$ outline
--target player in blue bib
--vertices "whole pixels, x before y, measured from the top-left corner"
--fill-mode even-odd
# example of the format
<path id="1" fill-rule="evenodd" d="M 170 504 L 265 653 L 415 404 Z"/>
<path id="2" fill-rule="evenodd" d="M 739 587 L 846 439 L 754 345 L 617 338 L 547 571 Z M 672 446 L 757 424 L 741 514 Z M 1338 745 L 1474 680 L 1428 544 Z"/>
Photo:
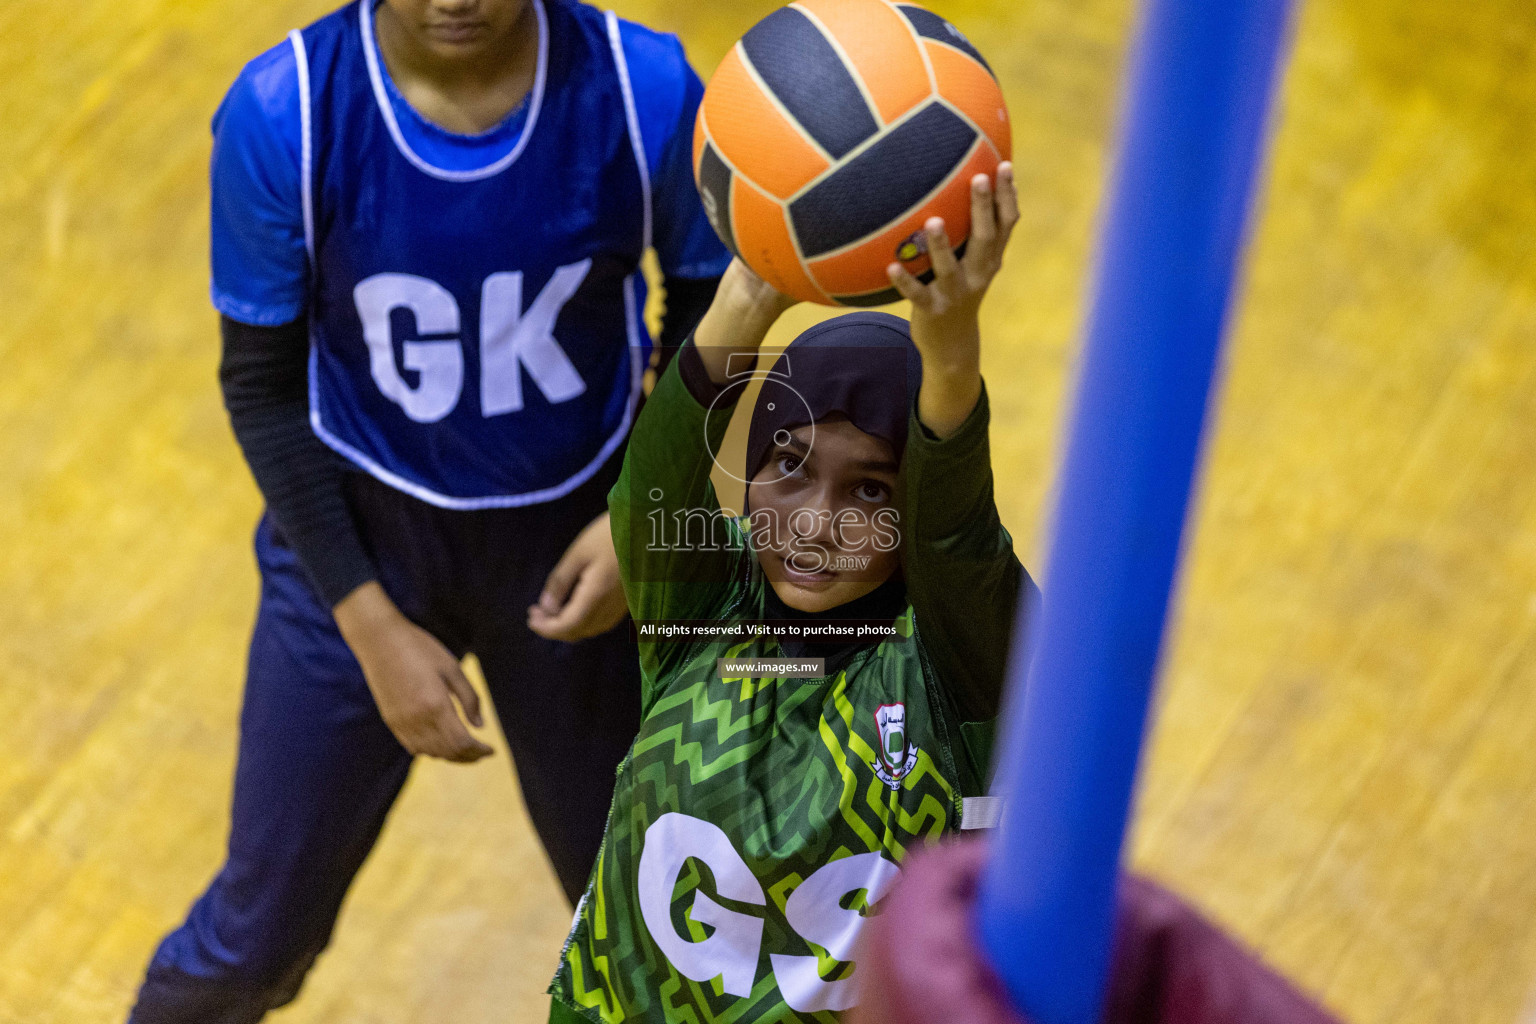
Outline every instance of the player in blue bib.
<path id="1" fill-rule="evenodd" d="M 601 837 L 616 766 L 637 729 L 639 686 L 605 511 L 652 349 L 643 321 L 642 253 L 654 247 L 667 287 L 662 342 L 685 338 L 730 259 L 706 222 L 690 173 L 691 130 L 703 89 L 677 41 L 571 0 L 359 0 L 292 35 L 245 67 L 213 120 L 212 298 L 222 317 L 221 383 L 234 430 L 268 505 L 255 539 L 263 586 L 249 660 L 227 861 L 152 959 L 130 1020 L 139 1024 L 247 1024 L 291 1000 L 328 939 L 349 884 L 373 845 L 416 753 L 469 762 L 492 752 L 466 727 L 483 721 L 459 659 L 476 654 L 514 758 L 530 815 L 568 897 L 582 891 Z"/>

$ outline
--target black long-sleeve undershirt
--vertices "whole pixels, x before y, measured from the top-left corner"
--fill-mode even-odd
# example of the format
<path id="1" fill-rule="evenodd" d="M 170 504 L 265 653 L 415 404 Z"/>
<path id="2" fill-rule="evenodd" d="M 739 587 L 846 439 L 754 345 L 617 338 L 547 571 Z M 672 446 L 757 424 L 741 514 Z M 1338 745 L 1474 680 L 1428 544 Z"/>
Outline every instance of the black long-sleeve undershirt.
<path id="1" fill-rule="evenodd" d="M 249 325 L 221 316 L 222 356 L 218 375 L 224 400 L 236 438 L 274 520 L 328 606 L 333 606 L 356 588 L 376 578 L 376 569 L 364 546 L 345 499 L 342 483 L 348 465 L 317 438 L 309 422 L 308 375 L 309 332 L 306 317 L 275 327 Z M 666 280 L 666 310 L 658 342 L 664 357 L 684 341 L 711 302 L 719 279 L 679 279 Z"/>
<path id="2" fill-rule="evenodd" d="M 658 374 L 665 369 L 670 360 L 688 338 L 712 301 L 721 279 L 714 277 L 701 279 L 674 278 L 665 280 L 665 310 L 657 343 L 660 355 Z"/>
<path id="3" fill-rule="evenodd" d="M 344 462 L 315 436 L 309 421 L 308 372 L 309 335 L 307 317 L 276 327 L 249 326 L 225 316 L 221 317 L 222 353 L 219 375 L 224 401 L 237 440 L 273 518 L 328 606 L 333 606 L 353 590 L 376 577 L 375 568 L 362 543 L 342 490 Z"/>

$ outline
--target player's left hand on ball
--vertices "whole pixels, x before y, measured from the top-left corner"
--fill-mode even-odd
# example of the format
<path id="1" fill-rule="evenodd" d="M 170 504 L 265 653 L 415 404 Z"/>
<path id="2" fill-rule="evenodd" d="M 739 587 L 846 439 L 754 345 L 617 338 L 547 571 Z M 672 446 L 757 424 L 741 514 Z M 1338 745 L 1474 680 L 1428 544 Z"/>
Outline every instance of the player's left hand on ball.
<path id="1" fill-rule="evenodd" d="M 587 526 L 570 545 L 545 582 L 539 601 L 528 609 L 527 626 L 537 634 L 550 639 L 572 642 L 604 633 L 622 621 L 627 611 L 608 515 L 604 513 Z"/>
<path id="2" fill-rule="evenodd" d="M 986 175 L 978 174 L 971 183 L 971 229 L 963 258 L 956 258 L 942 217 L 929 218 L 924 228 L 933 277 L 926 285 L 899 263 L 893 262 L 887 268 L 888 276 L 900 294 L 912 302 L 912 331 L 914 343 L 928 356 L 951 346 L 974 343 L 980 302 L 1001 266 L 1003 253 L 1019 216 L 1012 164 L 1005 162 L 998 166 L 996 190 Z"/>

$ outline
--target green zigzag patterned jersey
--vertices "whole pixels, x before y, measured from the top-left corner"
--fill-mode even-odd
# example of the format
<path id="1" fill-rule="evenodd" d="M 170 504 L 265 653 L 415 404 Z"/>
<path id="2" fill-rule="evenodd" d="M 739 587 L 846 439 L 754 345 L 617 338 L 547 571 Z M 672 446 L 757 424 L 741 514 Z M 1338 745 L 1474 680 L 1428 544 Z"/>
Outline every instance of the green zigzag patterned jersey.
<path id="1" fill-rule="evenodd" d="M 834 1019 L 853 1003 L 854 943 L 866 910 L 890 888 L 906 850 L 960 827 L 961 798 L 982 791 L 987 725 L 963 722 L 925 632 L 930 618 L 922 604 L 921 525 L 904 539 L 910 606 L 895 624 L 901 639 L 862 646 L 835 674 L 821 678 L 719 678 L 717 658 L 782 657 L 776 640 L 762 635 L 742 641 L 641 642 L 644 702 L 641 730 L 620 770 L 603 845 L 552 985 L 556 1016 L 591 1020 L 739 1024 Z M 735 520 L 729 552 L 656 552 L 633 542 L 652 501 L 668 507 L 716 507 L 704 459 L 678 458 L 703 435 L 717 451 L 726 416 L 710 416 L 679 381 L 675 366 L 661 378 L 638 425 L 610 503 L 626 589 L 636 619 L 704 618 L 750 622 L 763 617 L 764 580 Z M 920 440 L 934 450 L 903 455 L 908 477 L 946 455 L 964 478 L 984 475 L 985 516 L 963 507 L 971 520 L 940 532 L 951 554 L 935 556 L 950 588 L 967 596 L 945 598 L 970 629 L 971 668 L 1001 676 L 1002 652 L 1023 575 L 992 505 L 985 447 L 985 401 L 959 436 L 981 433 L 980 447 Z"/>

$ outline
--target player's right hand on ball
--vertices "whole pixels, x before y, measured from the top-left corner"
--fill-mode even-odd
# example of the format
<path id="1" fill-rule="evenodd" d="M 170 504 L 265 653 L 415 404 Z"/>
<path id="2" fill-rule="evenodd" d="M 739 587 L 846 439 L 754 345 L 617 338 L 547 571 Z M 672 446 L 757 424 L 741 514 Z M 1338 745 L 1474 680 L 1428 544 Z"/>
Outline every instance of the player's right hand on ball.
<path id="1" fill-rule="evenodd" d="M 467 679 L 457 659 L 436 638 L 401 614 L 376 581 L 357 589 L 334 608 L 337 623 L 360 664 L 384 722 L 409 752 L 461 763 L 477 761 L 494 751 L 470 733 L 454 704 L 456 699 L 469 723 L 478 728 L 484 724 L 478 695 Z"/>
<path id="2" fill-rule="evenodd" d="M 722 278 L 710 306 L 696 326 L 693 337 L 695 346 L 706 370 L 716 384 L 724 385 L 730 378 L 732 356 L 740 354 L 754 355 L 777 318 L 799 301 L 777 291 L 738 258 L 732 261 Z"/>
<path id="3" fill-rule="evenodd" d="M 779 292 L 738 257 L 733 259 L 722 278 L 716 294 L 718 300 L 725 304 L 761 312 L 769 317 L 770 321 L 798 303 L 797 299 Z"/>

